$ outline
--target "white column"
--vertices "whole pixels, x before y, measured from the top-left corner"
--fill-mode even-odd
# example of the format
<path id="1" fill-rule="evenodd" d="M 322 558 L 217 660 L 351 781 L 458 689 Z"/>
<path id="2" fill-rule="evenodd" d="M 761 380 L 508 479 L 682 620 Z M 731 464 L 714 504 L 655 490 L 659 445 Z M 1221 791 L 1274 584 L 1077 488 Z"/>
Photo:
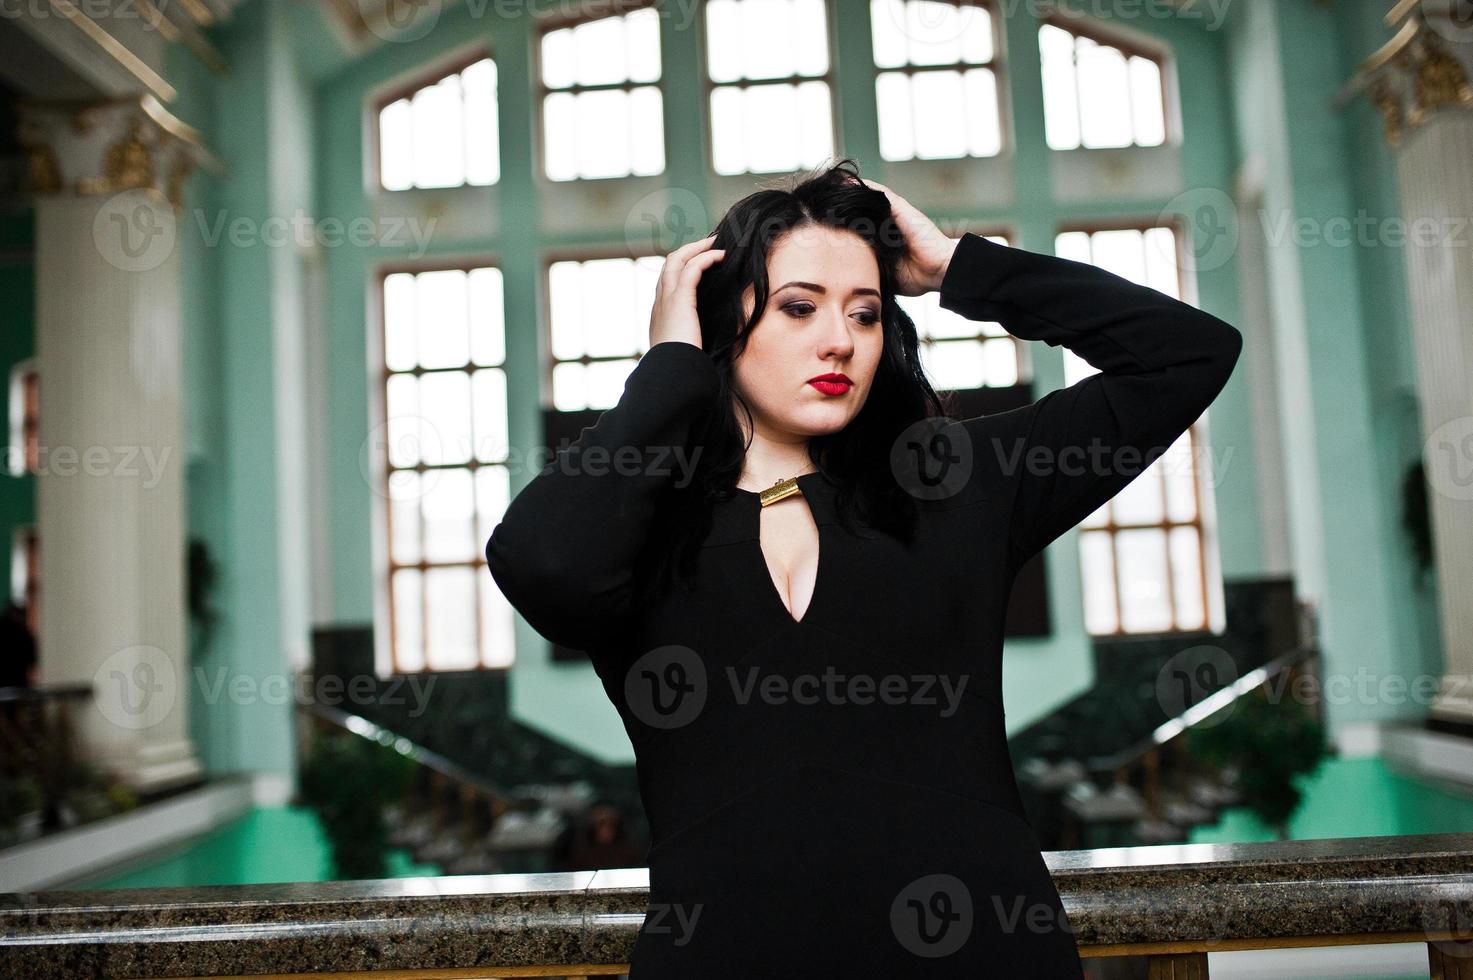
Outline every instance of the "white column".
<path id="1" fill-rule="evenodd" d="M 1396 151 L 1401 204 L 1409 232 L 1406 247 L 1417 375 L 1445 665 L 1440 691 L 1430 711 L 1434 718 L 1473 725 L 1473 87 L 1473 22 L 1449 15 L 1454 4 L 1429 2 L 1412 6 L 1396 38 L 1366 63 L 1364 85 L 1386 119 L 1386 138 Z"/>
<path id="2" fill-rule="evenodd" d="M 176 214 L 168 195 L 189 171 L 193 154 L 183 131 L 169 132 L 168 119 L 155 105 L 131 102 L 76 108 L 32 107 L 22 121 L 22 140 L 30 148 L 36 198 L 37 350 L 40 378 L 40 466 L 37 501 L 42 589 L 39 672 L 43 681 L 93 684 L 94 701 L 75 716 L 77 744 L 82 760 L 119 775 L 142 791 L 195 778 L 200 771 L 187 731 L 185 456 L 181 412 L 179 256 L 174 248 Z"/>

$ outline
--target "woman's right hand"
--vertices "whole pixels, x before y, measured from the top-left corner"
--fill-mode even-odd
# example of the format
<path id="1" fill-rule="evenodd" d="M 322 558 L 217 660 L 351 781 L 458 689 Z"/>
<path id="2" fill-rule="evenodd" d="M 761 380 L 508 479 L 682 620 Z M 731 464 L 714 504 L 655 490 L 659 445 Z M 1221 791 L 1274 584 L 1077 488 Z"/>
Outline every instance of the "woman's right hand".
<path id="1" fill-rule="evenodd" d="M 696 307 L 696 287 L 703 270 L 724 257 L 726 250 L 709 248 L 715 233 L 675 249 L 667 255 L 658 280 L 650 323 L 650 347 L 667 340 L 684 341 L 701 348 L 701 333 Z"/>

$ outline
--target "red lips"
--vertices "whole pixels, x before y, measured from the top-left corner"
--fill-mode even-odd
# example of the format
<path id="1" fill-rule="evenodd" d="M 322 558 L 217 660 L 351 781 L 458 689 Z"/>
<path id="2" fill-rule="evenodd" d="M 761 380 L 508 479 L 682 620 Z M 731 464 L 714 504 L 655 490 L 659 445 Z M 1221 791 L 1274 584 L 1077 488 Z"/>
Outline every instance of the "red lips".
<path id="1" fill-rule="evenodd" d="M 852 381 L 845 375 L 841 373 L 826 373 L 810 379 L 808 383 L 827 395 L 841 395 L 847 392 L 852 386 Z"/>

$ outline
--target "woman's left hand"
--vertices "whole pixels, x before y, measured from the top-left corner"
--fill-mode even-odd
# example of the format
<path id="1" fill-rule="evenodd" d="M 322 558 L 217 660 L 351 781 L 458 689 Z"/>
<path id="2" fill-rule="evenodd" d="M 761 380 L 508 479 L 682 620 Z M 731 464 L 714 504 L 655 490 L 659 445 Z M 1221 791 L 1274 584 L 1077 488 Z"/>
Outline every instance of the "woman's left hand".
<path id="1" fill-rule="evenodd" d="M 932 220 L 904 198 L 880 182 L 864 177 L 864 183 L 884 192 L 890 200 L 892 215 L 908 246 L 909 253 L 897 266 L 897 289 L 901 295 L 916 296 L 939 289 L 959 239 L 947 237 Z"/>

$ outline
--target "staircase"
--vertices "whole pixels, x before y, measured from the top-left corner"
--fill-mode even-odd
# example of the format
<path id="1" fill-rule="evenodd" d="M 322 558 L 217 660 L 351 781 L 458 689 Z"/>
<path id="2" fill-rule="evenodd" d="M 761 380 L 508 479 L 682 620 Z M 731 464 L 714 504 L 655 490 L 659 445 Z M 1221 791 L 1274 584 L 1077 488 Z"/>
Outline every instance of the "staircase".
<path id="1" fill-rule="evenodd" d="M 1239 801 L 1236 770 L 1207 770 L 1188 755 L 1182 734 L 1193 724 L 1263 685 L 1311 668 L 1318 655 L 1312 609 L 1302 608 L 1293 595 L 1292 581 L 1281 579 L 1228 586 L 1228 627 L 1223 634 L 1100 638 L 1095 643 L 1097 685 L 1009 739 L 1024 806 L 1043 849 L 1099 848 L 1189 841 L 1193 828 L 1217 823 L 1223 810 Z"/>

